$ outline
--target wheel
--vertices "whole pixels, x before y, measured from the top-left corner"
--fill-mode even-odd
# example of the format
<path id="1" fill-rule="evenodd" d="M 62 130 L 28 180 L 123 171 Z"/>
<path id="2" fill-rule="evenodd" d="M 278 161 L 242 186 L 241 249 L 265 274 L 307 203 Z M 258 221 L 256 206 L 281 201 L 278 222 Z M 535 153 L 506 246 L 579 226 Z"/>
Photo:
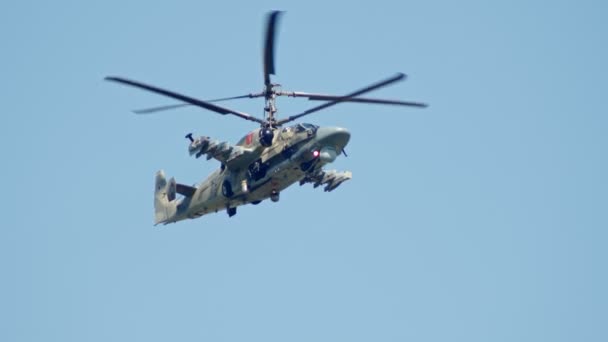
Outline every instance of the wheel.
<path id="1" fill-rule="evenodd" d="M 249 202 L 252 203 L 250 204 L 257 205 L 263 201 L 260 200 L 258 200 L 256 201 Z"/>
<path id="2" fill-rule="evenodd" d="M 274 202 L 278 202 L 280 198 L 280 195 L 278 191 L 274 190 L 273 190 L 271 194 L 270 199 Z"/>
<path id="3" fill-rule="evenodd" d="M 222 193 L 225 197 L 229 198 L 233 196 L 234 195 L 231 184 L 228 180 L 225 180 L 222 184 Z"/>

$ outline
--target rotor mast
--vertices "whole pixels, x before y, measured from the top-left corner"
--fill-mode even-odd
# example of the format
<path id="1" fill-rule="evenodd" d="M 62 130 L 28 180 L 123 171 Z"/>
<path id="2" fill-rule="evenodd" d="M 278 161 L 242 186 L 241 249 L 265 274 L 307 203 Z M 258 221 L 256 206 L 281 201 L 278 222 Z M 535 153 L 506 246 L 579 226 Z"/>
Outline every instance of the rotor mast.
<path id="1" fill-rule="evenodd" d="M 278 84 L 271 84 L 266 88 L 265 95 L 265 106 L 264 108 L 266 125 L 270 127 L 277 127 L 276 123 L 275 114 L 278 110 L 276 104 L 276 100 L 280 93 L 276 88 L 281 86 Z"/>
<path id="2" fill-rule="evenodd" d="M 274 54 L 278 20 L 283 12 L 279 11 L 273 11 L 268 14 L 264 41 L 263 58 L 263 67 L 265 90 L 264 88 L 265 104 L 264 110 L 265 112 L 265 126 L 270 127 L 276 127 L 275 113 L 277 112 L 276 102 L 276 98 L 279 93 L 276 88 L 280 86 L 271 82 L 270 75 L 275 75 L 275 67 Z"/>

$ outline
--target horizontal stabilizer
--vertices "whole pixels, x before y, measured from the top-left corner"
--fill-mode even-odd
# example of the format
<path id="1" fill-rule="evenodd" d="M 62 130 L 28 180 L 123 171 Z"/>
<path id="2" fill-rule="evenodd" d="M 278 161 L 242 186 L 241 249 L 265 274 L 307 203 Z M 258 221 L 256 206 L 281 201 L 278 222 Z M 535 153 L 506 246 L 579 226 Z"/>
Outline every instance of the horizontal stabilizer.
<path id="1" fill-rule="evenodd" d="M 176 192 L 182 195 L 188 197 L 192 197 L 195 193 L 197 188 L 190 186 L 177 183 L 176 186 Z"/>

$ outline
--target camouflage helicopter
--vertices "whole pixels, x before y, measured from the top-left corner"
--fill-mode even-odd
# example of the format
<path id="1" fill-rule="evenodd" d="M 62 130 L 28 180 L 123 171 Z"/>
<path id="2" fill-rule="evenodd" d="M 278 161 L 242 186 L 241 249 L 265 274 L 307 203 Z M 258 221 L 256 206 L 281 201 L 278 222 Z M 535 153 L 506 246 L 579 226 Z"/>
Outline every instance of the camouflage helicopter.
<path id="1" fill-rule="evenodd" d="M 323 170 L 324 165 L 331 163 L 342 153 L 350 138 L 348 130 L 338 127 L 321 127 L 308 123 L 300 123 L 290 126 L 286 124 L 318 111 L 343 102 L 350 102 L 421 107 L 427 107 L 425 103 L 358 97 L 361 95 L 404 79 L 405 75 L 400 73 L 356 91 L 341 96 L 289 91 L 283 91 L 278 84 L 271 82 L 270 75 L 275 75 L 274 50 L 277 23 L 283 11 L 272 11 L 267 16 L 263 57 L 264 88 L 262 92 L 205 101 L 150 85 L 120 77 L 108 76 L 106 80 L 142 89 L 181 101 L 177 104 L 133 111 L 138 114 L 151 113 L 186 106 L 197 106 L 222 115 L 231 115 L 260 124 L 260 127 L 250 132 L 234 145 L 227 142 L 220 142 L 204 136 L 194 138 L 192 133 L 185 136 L 189 141 L 188 153 L 197 158 L 205 155 L 207 160 L 214 158 L 222 165 L 197 186 L 191 186 L 177 183 L 173 177 L 168 181 L 163 170 L 156 173 L 154 198 L 155 224 L 166 224 L 188 219 L 197 218 L 206 214 L 226 210 L 230 218 L 235 215 L 238 206 L 250 203 L 255 205 L 268 198 L 274 202 L 279 201 L 280 192 L 298 181 L 300 185 L 311 183 L 315 188 L 324 184 L 324 191 L 332 191 L 345 181 L 352 178 L 352 173 Z M 301 97 L 325 102 L 301 113 L 281 119 L 276 118 L 277 109 L 275 99 L 280 96 Z M 239 111 L 214 104 L 219 101 L 265 97 L 265 118 L 261 119 Z"/>

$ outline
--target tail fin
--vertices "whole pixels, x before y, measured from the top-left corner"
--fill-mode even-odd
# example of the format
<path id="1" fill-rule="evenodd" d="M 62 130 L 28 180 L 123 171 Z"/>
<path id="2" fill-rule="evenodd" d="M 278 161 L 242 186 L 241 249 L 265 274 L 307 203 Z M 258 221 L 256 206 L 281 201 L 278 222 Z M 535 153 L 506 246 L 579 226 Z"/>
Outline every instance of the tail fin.
<path id="1" fill-rule="evenodd" d="M 167 182 L 163 169 L 156 173 L 155 186 L 154 204 L 155 214 L 155 225 L 161 223 L 165 223 L 175 215 L 176 211 L 176 181 L 172 178 Z"/>

